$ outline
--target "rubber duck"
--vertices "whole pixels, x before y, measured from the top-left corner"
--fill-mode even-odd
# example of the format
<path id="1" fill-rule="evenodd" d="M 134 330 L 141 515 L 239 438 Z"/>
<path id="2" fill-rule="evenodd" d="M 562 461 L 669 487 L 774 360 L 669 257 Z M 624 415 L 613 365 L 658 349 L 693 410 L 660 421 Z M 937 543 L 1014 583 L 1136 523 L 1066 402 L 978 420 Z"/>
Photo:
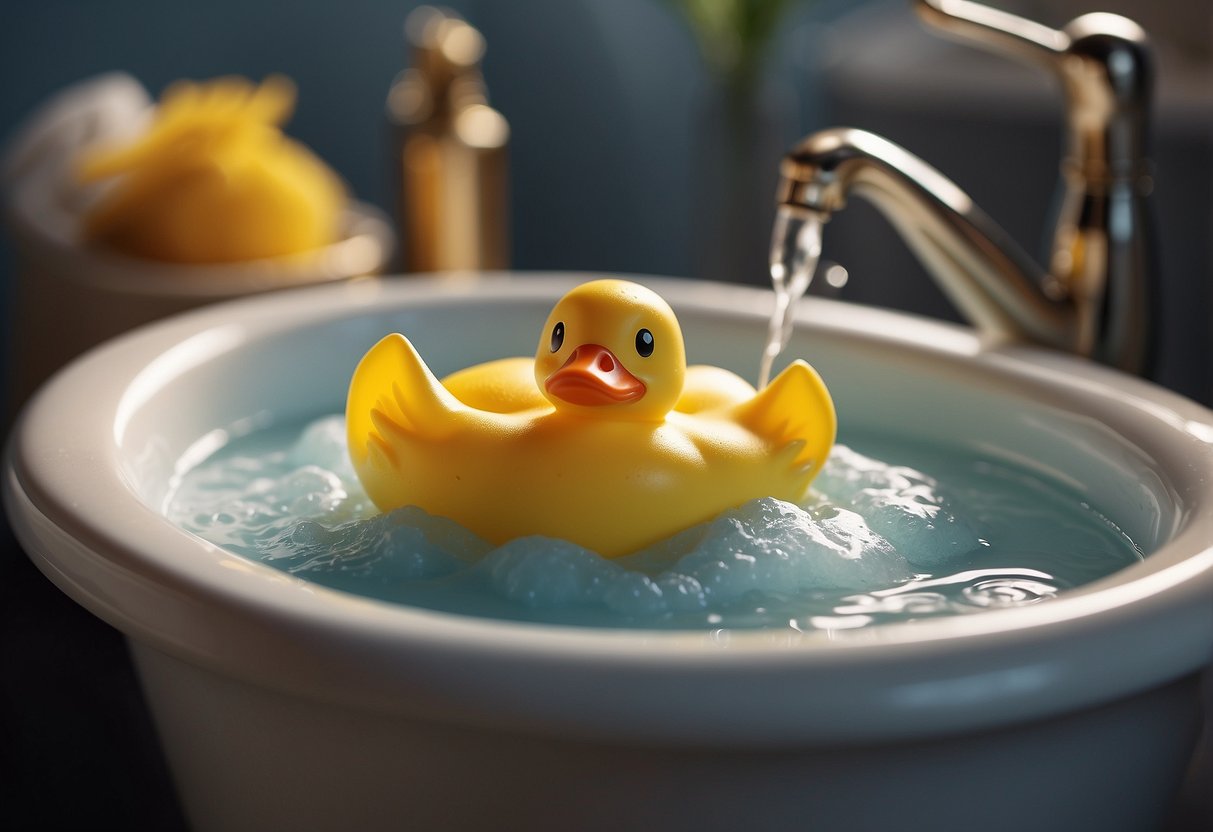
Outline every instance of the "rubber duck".
<path id="1" fill-rule="evenodd" d="M 651 289 L 623 280 L 596 280 L 576 287 L 559 300 L 546 320 L 534 358 L 507 358 L 465 369 L 439 381 L 404 335 L 388 334 L 365 355 L 353 373 L 346 410 L 351 461 L 369 497 L 384 512 L 408 504 L 455 520 L 497 545 L 530 534 L 566 539 L 611 558 L 628 554 L 748 501 L 768 495 L 795 502 L 803 498 L 833 444 L 837 420 L 830 395 L 817 373 L 801 359 L 792 363 L 760 392 L 735 374 L 713 366 L 687 366 L 681 329 L 670 306 Z"/>
<path id="2" fill-rule="evenodd" d="M 342 180 L 305 146 L 284 136 L 279 126 L 293 110 L 296 89 L 286 77 L 272 76 L 257 87 L 243 78 L 223 78 L 203 84 L 180 82 L 167 89 L 146 132 L 124 146 L 92 148 L 77 161 L 76 176 L 83 183 L 107 182 L 109 186 L 83 216 L 82 240 L 138 257 L 180 263 L 223 263 L 302 254 L 333 243 L 340 237 L 340 215 L 349 198 Z"/>

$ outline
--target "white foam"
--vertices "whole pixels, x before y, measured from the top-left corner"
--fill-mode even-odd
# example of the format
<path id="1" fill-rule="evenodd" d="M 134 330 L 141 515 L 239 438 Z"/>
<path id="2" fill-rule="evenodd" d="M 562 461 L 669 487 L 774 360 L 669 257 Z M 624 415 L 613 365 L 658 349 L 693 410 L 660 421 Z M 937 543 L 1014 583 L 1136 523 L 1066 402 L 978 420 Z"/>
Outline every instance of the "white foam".
<path id="1" fill-rule="evenodd" d="M 818 480 L 818 493 L 802 507 L 772 498 L 758 499 L 628 557 L 609 560 L 571 542 L 535 536 L 516 539 L 496 548 L 456 522 L 410 507 L 379 515 L 366 498 L 349 463 L 343 419 L 335 416 L 312 423 L 289 449 L 257 457 L 231 457 L 196 481 L 184 514 L 199 533 L 276 564 L 295 574 L 309 574 L 350 589 L 458 574 L 484 587 L 491 596 L 533 609 L 599 608 L 630 621 L 644 621 L 690 613 L 761 608 L 765 598 L 820 591 L 866 591 L 911 581 L 917 566 L 966 552 L 979 542 L 932 479 L 911 469 L 886 465 L 839 445 Z"/>
<path id="2" fill-rule="evenodd" d="M 881 534 L 915 567 L 930 569 L 981 546 L 979 536 L 961 516 L 964 512 L 933 478 L 905 466 L 891 466 L 864 456 L 840 444 L 834 449 L 813 487 L 830 502 L 849 507 L 863 516 L 871 529 Z"/>

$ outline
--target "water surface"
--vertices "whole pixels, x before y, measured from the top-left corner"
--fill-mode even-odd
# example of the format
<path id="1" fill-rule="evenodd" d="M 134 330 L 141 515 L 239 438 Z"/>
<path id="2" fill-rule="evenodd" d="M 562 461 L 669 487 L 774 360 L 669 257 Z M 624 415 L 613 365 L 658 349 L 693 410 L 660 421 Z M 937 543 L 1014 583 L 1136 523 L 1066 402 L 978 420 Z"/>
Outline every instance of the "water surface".
<path id="1" fill-rule="evenodd" d="M 495 547 L 456 523 L 411 507 L 380 515 L 362 491 L 346 456 L 343 418 L 334 416 L 311 423 L 267 429 L 234 440 L 183 477 L 166 510 L 173 523 L 240 555 L 328 587 L 397 603 L 501 619 L 605 627 L 842 629 L 1036 603 L 1135 563 L 1143 555 L 1112 521 L 1061 484 L 966 449 L 922 444 L 890 437 L 844 436 L 803 504 L 759 499 L 638 553 L 612 561 L 568 542 L 532 536 Z"/>

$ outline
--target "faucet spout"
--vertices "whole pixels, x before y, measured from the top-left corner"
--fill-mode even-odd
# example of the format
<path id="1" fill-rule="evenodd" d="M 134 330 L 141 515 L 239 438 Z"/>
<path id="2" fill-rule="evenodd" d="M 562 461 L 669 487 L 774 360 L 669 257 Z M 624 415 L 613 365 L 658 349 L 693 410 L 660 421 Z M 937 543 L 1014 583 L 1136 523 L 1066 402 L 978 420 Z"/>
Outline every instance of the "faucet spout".
<path id="1" fill-rule="evenodd" d="M 961 312 L 980 328 L 1005 337 L 1036 342 L 1067 351 L 1082 352 L 1078 305 L 953 183 L 921 159 L 876 134 L 852 128 L 836 128 L 818 132 L 801 141 L 784 159 L 777 200 L 781 210 L 810 210 L 826 218 L 843 208 L 852 193 L 873 203 L 896 228 Z"/>

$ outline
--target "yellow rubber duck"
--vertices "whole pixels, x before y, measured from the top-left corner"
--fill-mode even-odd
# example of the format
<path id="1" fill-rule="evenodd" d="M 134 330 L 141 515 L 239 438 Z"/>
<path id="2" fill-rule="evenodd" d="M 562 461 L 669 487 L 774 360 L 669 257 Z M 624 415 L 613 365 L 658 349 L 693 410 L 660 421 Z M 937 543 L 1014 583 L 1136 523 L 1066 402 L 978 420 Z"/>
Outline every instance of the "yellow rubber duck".
<path id="1" fill-rule="evenodd" d="M 83 217 L 82 239 L 138 257 L 180 263 L 225 263 L 300 254 L 328 245 L 340 238 L 340 215 L 348 199 L 342 180 L 308 149 L 284 135 L 279 126 L 294 108 L 295 88 L 287 78 L 273 75 L 258 86 L 242 78 L 223 78 L 203 84 L 183 82 L 168 88 L 147 132 L 127 146 L 95 148 L 77 162 L 77 178 L 86 183 L 113 180 L 113 184 Z"/>
<path id="2" fill-rule="evenodd" d="M 768 496 L 794 501 L 802 499 L 833 444 L 837 422 L 832 401 L 819 375 L 806 363 L 797 359 L 760 392 L 736 375 L 716 367 L 687 367 L 681 330 L 672 310 L 654 291 L 624 280 L 599 280 L 577 286 L 557 303 L 546 322 L 534 359 L 508 358 L 462 370 L 439 382 L 403 334 L 387 335 L 364 356 L 353 375 L 346 410 L 350 457 L 368 496 L 384 511 L 411 504 L 455 520 L 494 543 L 534 534 L 569 540 L 611 558 L 628 554 L 752 499 Z"/>

